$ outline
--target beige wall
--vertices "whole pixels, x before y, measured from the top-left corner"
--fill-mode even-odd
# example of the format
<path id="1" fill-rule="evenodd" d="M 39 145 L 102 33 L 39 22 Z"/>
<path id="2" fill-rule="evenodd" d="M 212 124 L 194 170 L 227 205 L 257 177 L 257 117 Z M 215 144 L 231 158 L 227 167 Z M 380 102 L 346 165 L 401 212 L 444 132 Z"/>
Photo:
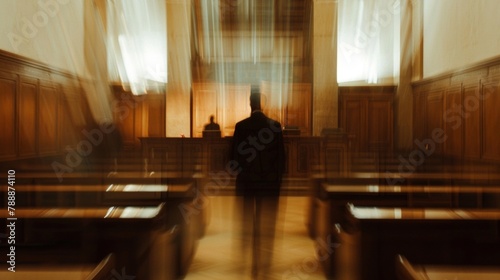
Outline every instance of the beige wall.
<path id="1" fill-rule="evenodd" d="M 423 15 L 424 21 L 424 66 L 423 77 L 428 77 L 448 71 L 460 69 L 474 63 L 481 61 L 500 55 L 500 19 L 498 12 L 500 9 L 500 1 L 490 0 L 424 0 L 424 11 Z"/>
<path id="2" fill-rule="evenodd" d="M 84 0 L 1 0 L 0 5 L 0 49 L 46 63 L 52 66 L 71 71 L 80 75 L 84 73 L 83 46 L 84 27 L 83 20 L 83 6 Z"/>

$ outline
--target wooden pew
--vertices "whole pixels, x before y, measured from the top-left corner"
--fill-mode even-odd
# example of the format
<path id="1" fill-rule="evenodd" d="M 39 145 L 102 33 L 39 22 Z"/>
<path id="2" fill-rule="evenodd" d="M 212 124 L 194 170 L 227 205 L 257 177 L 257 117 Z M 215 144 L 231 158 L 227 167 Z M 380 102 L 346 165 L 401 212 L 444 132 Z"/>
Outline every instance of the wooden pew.
<path id="1" fill-rule="evenodd" d="M 323 183 L 317 201 L 318 209 L 315 223 L 318 242 L 323 242 L 332 236 L 332 229 L 337 223 L 345 229 L 349 227 L 348 216 L 346 205 L 350 203 L 358 206 L 397 207 L 413 207 L 458 208 L 462 207 L 462 200 L 466 194 L 468 198 L 474 198 L 477 202 L 474 206 L 477 208 L 495 208 L 498 206 L 485 205 L 481 203 L 484 196 L 500 194 L 500 186 L 496 187 L 492 186 L 483 187 L 475 186 L 395 186 L 361 185 L 349 186 L 335 185 Z M 335 254 L 330 254 L 323 263 L 327 275 L 334 275 L 334 270 Z M 469 200 L 465 205 L 470 206 Z M 322 250 L 321 253 L 326 254 Z"/>
<path id="2" fill-rule="evenodd" d="M 113 277 L 112 273 L 114 269 L 116 272 L 116 266 L 115 262 L 116 262 L 115 258 L 116 258 L 114 254 L 110 254 L 104 258 L 92 271 L 86 278 L 86 280 L 111 280 Z"/>
<path id="3" fill-rule="evenodd" d="M 6 280 L 37 279 L 66 280 L 70 279 L 101 280 L 108 280 L 115 279 L 112 271 L 118 272 L 116 265 L 115 255 L 111 253 L 104 258 L 97 265 L 85 264 L 59 265 L 21 265 L 14 273 L 10 271 L 3 265 L 0 266 L 0 278 Z"/>
<path id="4" fill-rule="evenodd" d="M 179 245 L 178 256 L 181 273 L 186 273 L 196 251 L 197 240 L 203 236 L 207 225 L 206 211 L 199 204 L 199 198 L 194 182 L 184 182 L 180 181 L 175 184 L 152 185 L 146 184 L 124 184 L 90 185 L 20 185 L 16 187 L 16 202 L 18 207 L 77 207 L 128 206 L 155 206 L 164 201 L 166 210 L 165 225 L 169 227 L 177 226 L 179 233 Z"/>
<path id="5" fill-rule="evenodd" d="M 339 274 L 343 275 L 342 270 L 348 268 L 350 272 L 360 271 L 353 279 L 396 279 L 395 270 L 395 259 L 398 254 L 404 255 L 418 263 L 429 263 L 439 265 L 500 265 L 500 237 L 498 231 L 498 227 L 500 219 L 500 210 L 492 209 L 479 209 L 473 210 L 451 209 L 421 208 L 383 208 L 350 206 L 349 210 L 351 225 L 347 232 L 337 226 L 332 233 L 341 244 L 337 251 L 339 255 L 338 266 Z"/>
<path id="6" fill-rule="evenodd" d="M 306 220 L 308 231 L 311 238 L 316 238 L 316 223 L 315 219 L 319 206 L 316 201 L 319 198 L 322 184 L 345 186 L 410 186 L 500 186 L 500 175 L 491 173 L 465 173 L 445 172 L 413 173 L 360 172 L 352 172 L 346 174 L 328 177 L 323 174 L 313 174 L 310 179 L 310 185 L 309 198 L 310 196 L 309 208 Z M 491 193 L 488 197 L 481 199 L 482 203 L 495 207 L 500 207 L 500 194 L 495 194 Z M 476 198 L 469 193 L 455 194 L 463 197 L 461 200 L 463 204 L 461 207 L 465 206 L 470 207 L 474 205 Z M 468 199 L 470 205 L 464 205 Z"/>
<path id="7" fill-rule="evenodd" d="M 83 262 L 94 261 L 108 252 L 116 252 L 116 267 L 120 268 L 125 267 L 129 275 L 133 275 L 140 279 L 176 279 L 179 275 L 176 253 L 178 233 L 175 227 L 169 228 L 163 223 L 166 210 L 165 203 L 154 207 L 109 207 L 79 208 L 37 208 L 19 209 L 15 211 L 16 223 L 16 262 L 20 270 L 24 264 L 35 263 L 41 263 L 62 265 L 73 262 L 71 256 L 81 256 Z M 69 246 L 60 242 L 61 233 L 65 235 L 68 228 L 77 234 L 68 237 L 75 246 Z M 53 244 L 41 251 L 31 250 L 25 245 L 42 243 Z M 0 218 L 4 219 L 11 218 L 7 213 L 2 213 Z M 159 263 L 158 258 L 166 262 Z"/>
<path id="8" fill-rule="evenodd" d="M 386 173 L 372 172 L 350 172 L 352 173 L 338 174 L 333 177 L 328 176 L 324 173 L 315 173 L 310 176 L 309 199 L 306 221 L 306 225 L 309 235 L 312 239 L 316 238 L 317 234 L 316 230 L 318 225 L 316 225 L 319 208 L 318 199 L 320 196 L 321 189 L 323 184 L 333 184 L 346 186 L 367 185 L 389 185 L 387 178 L 397 180 L 402 178 L 397 174 L 387 175 Z"/>
<path id="9" fill-rule="evenodd" d="M 399 280 L 428 280 L 451 279 L 476 280 L 493 280 L 500 279 L 500 268 L 496 267 L 480 266 L 447 266 L 443 265 L 439 266 L 435 265 L 414 265 L 407 260 L 405 256 L 398 255 L 396 258 L 396 274 Z"/>

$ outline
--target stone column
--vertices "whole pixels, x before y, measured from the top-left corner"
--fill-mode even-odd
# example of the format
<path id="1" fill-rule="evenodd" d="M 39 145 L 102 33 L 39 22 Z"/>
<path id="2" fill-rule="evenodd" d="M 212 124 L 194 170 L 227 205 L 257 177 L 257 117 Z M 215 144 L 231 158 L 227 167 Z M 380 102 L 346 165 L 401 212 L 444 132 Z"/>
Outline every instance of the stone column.
<path id="1" fill-rule="evenodd" d="M 312 38 L 313 52 L 312 56 L 313 68 L 313 135 L 318 136 L 324 128 L 338 128 L 338 94 L 337 71 L 337 15 L 338 1 L 334 0 L 313 0 L 313 34 Z"/>
<path id="2" fill-rule="evenodd" d="M 113 119 L 112 105 L 113 95 L 109 87 L 108 73 L 106 39 L 106 9 L 105 0 L 96 0 L 92 1 L 83 1 L 84 9 L 84 54 L 85 68 L 82 83 L 87 98 L 90 105 L 91 112 L 93 117 L 96 122 L 100 122 L 106 120 L 108 121 Z"/>
<path id="3" fill-rule="evenodd" d="M 413 146 L 413 92 L 411 82 L 422 78 L 422 37 L 421 14 L 422 4 L 420 0 L 401 0 L 400 5 L 401 12 L 400 45 L 400 72 L 398 89 L 395 101 L 396 117 L 395 138 L 396 150 L 404 151 L 405 150 L 411 150 Z"/>
<path id="4" fill-rule="evenodd" d="M 179 137 L 183 135 L 190 138 L 191 132 L 190 122 L 191 116 L 190 104 L 191 96 L 191 33 L 191 1 L 179 0 L 166 0 L 167 18 L 168 78 L 168 83 L 166 89 L 166 137 Z"/>

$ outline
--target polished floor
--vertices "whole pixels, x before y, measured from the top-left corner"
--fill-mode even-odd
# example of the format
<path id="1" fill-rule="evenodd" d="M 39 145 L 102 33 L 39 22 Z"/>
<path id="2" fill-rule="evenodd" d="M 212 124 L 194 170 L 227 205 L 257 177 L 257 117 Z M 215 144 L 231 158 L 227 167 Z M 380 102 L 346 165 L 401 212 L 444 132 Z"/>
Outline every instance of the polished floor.
<path id="1" fill-rule="evenodd" d="M 245 263 L 249 263 L 242 256 L 238 246 L 236 230 L 235 199 L 230 196 L 210 197 L 210 202 L 207 206 L 209 217 L 209 224 L 206 234 L 199 242 L 195 258 L 185 279 L 190 280 L 213 279 L 256 279 L 307 280 L 325 279 L 324 275 L 315 254 L 315 246 L 313 240 L 308 237 L 305 224 L 306 213 L 308 202 L 307 197 L 289 196 L 280 198 L 280 217 L 277 226 L 277 232 L 273 252 L 273 260 L 270 271 L 264 275 L 260 275 L 256 278 L 252 278 L 249 270 Z"/>

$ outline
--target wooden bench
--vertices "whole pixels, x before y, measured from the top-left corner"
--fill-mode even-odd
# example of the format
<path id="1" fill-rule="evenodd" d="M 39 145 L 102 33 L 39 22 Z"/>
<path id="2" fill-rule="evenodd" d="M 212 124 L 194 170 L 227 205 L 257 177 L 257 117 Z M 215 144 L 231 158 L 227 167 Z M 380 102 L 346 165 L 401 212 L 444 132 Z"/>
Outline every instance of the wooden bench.
<path id="1" fill-rule="evenodd" d="M 338 175 L 334 177 L 327 177 L 323 174 L 313 174 L 310 179 L 309 204 L 309 208 L 307 212 L 307 228 L 311 239 L 316 237 L 316 218 L 319 207 L 317 202 L 321 192 L 322 185 L 325 184 L 343 186 L 347 188 L 351 186 L 355 188 L 358 186 L 393 186 L 397 187 L 410 186 L 466 186 L 477 187 L 500 186 L 500 175 L 491 173 L 454 173 L 454 172 L 408 173 L 352 172 L 344 175 Z M 500 200 L 500 194 L 494 193 L 490 193 L 489 197 L 479 198 L 482 204 L 497 207 Z M 470 195 L 473 193 L 459 193 L 454 196 L 463 196 L 461 200 L 463 204 L 459 206 L 473 207 L 478 203 L 473 200 L 476 199 Z M 469 201 L 470 205 L 465 205 L 466 201 Z"/>
<path id="2" fill-rule="evenodd" d="M 20 264 L 15 272 L 8 271 L 4 265 L 0 266 L 0 279 L 7 280 L 39 279 L 67 280 L 70 279 L 86 279 L 90 280 L 105 279 L 107 278 L 89 278 L 96 267 L 92 265 L 88 264 L 60 265 L 46 265 Z"/>
<path id="3" fill-rule="evenodd" d="M 0 266 L 0 278 L 5 280 L 28 279 L 37 279 L 66 280 L 71 279 L 78 280 L 76 279 L 95 280 L 110 280 L 114 279 L 113 270 L 120 275 L 122 273 L 116 267 L 115 255 L 111 253 L 104 258 L 97 265 L 85 264 L 59 265 L 35 265 L 31 264 L 27 265 L 22 264 L 14 273 L 10 271 L 3 265 Z"/>
<path id="4" fill-rule="evenodd" d="M 22 265 L 35 262 L 40 263 L 61 265 L 75 261 L 72 257 L 77 256 L 81 258 L 78 263 L 93 261 L 113 251 L 116 255 L 116 266 L 120 268 L 125 267 L 129 275 L 133 275 L 140 279 L 156 279 L 163 277 L 167 279 L 176 279 L 181 274 L 176 253 L 178 244 L 178 232 L 176 227 L 167 227 L 163 221 L 167 211 L 164 203 L 154 207 L 104 207 L 82 208 L 36 208 L 18 209 L 15 213 L 16 221 L 16 262 L 21 270 Z M 49 244 L 42 250 L 30 250 L 26 244 Z M 0 217 L 4 219 L 11 218 L 4 212 Z M 73 233 L 65 237 L 65 242 L 60 238 L 69 232 Z M 158 260 L 165 261 L 160 264 Z"/>
<path id="5" fill-rule="evenodd" d="M 316 203 L 318 208 L 315 223 L 316 227 L 315 231 L 317 234 L 316 238 L 321 242 L 328 239 L 332 234 L 332 229 L 337 223 L 345 229 L 350 226 L 348 222 L 347 204 L 351 203 L 358 206 L 397 207 L 417 207 L 424 208 L 428 207 L 443 208 L 459 208 L 465 205 L 468 207 L 473 203 L 475 208 L 498 208 L 498 205 L 486 205 L 482 203 L 483 196 L 496 195 L 500 194 L 500 187 L 489 186 L 485 187 L 471 186 L 384 186 L 372 185 L 360 186 L 362 185 L 350 186 L 334 185 L 323 183 Z M 333 262 L 335 262 L 335 255 L 331 254 L 323 263 L 327 275 L 333 275 Z M 474 199 L 475 203 L 468 201 Z M 464 197 L 467 201 L 463 202 Z"/>
<path id="6" fill-rule="evenodd" d="M 166 212 L 164 224 L 169 227 L 177 226 L 179 233 L 179 248 L 178 255 L 182 271 L 186 273 L 196 251 L 197 240 L 203 236 L 207 226 L 207 221 L 205 205 L 200 206 L 197 192 L 192 182 L 183 183 L 165 185 L 131 184 L 89 185 L 20 185 L 16 187 L 16 207 L 71 207 L 136 206 L 153 206 L 163 202 Z"/>
<path id="7" fill-rule="evenodd" d="M 339 274 L 360 272 L 353 279 L 396 279 L 395 270 L 395 259 L 398 254 L 404 255 L 418 263 L 428 263 L 440 265 L 500 265 L 500 237 L 498 231 L 498 227 L 500 219 L 500 210 L 492 209 L 479 209 L 473 210 L 422 208 L 382 208 L 349 206 L 351 225 L 347 231 L 338 226 L 332 229 L 332 236 L 341 243 L 336 252 L 337 256 L 337 267 Z"/>
<path id="8" fill-rule="evenodd" d="M 409 262 L 404 256 L 398 255 L 396 258 L 396 273 L 398 280 L 432 280 L 451 279 L 474 280 L 495 280 L 500 279 L 500 267 L 482 266 L 462 266 L 440 265 L 415 265 Z"/>

